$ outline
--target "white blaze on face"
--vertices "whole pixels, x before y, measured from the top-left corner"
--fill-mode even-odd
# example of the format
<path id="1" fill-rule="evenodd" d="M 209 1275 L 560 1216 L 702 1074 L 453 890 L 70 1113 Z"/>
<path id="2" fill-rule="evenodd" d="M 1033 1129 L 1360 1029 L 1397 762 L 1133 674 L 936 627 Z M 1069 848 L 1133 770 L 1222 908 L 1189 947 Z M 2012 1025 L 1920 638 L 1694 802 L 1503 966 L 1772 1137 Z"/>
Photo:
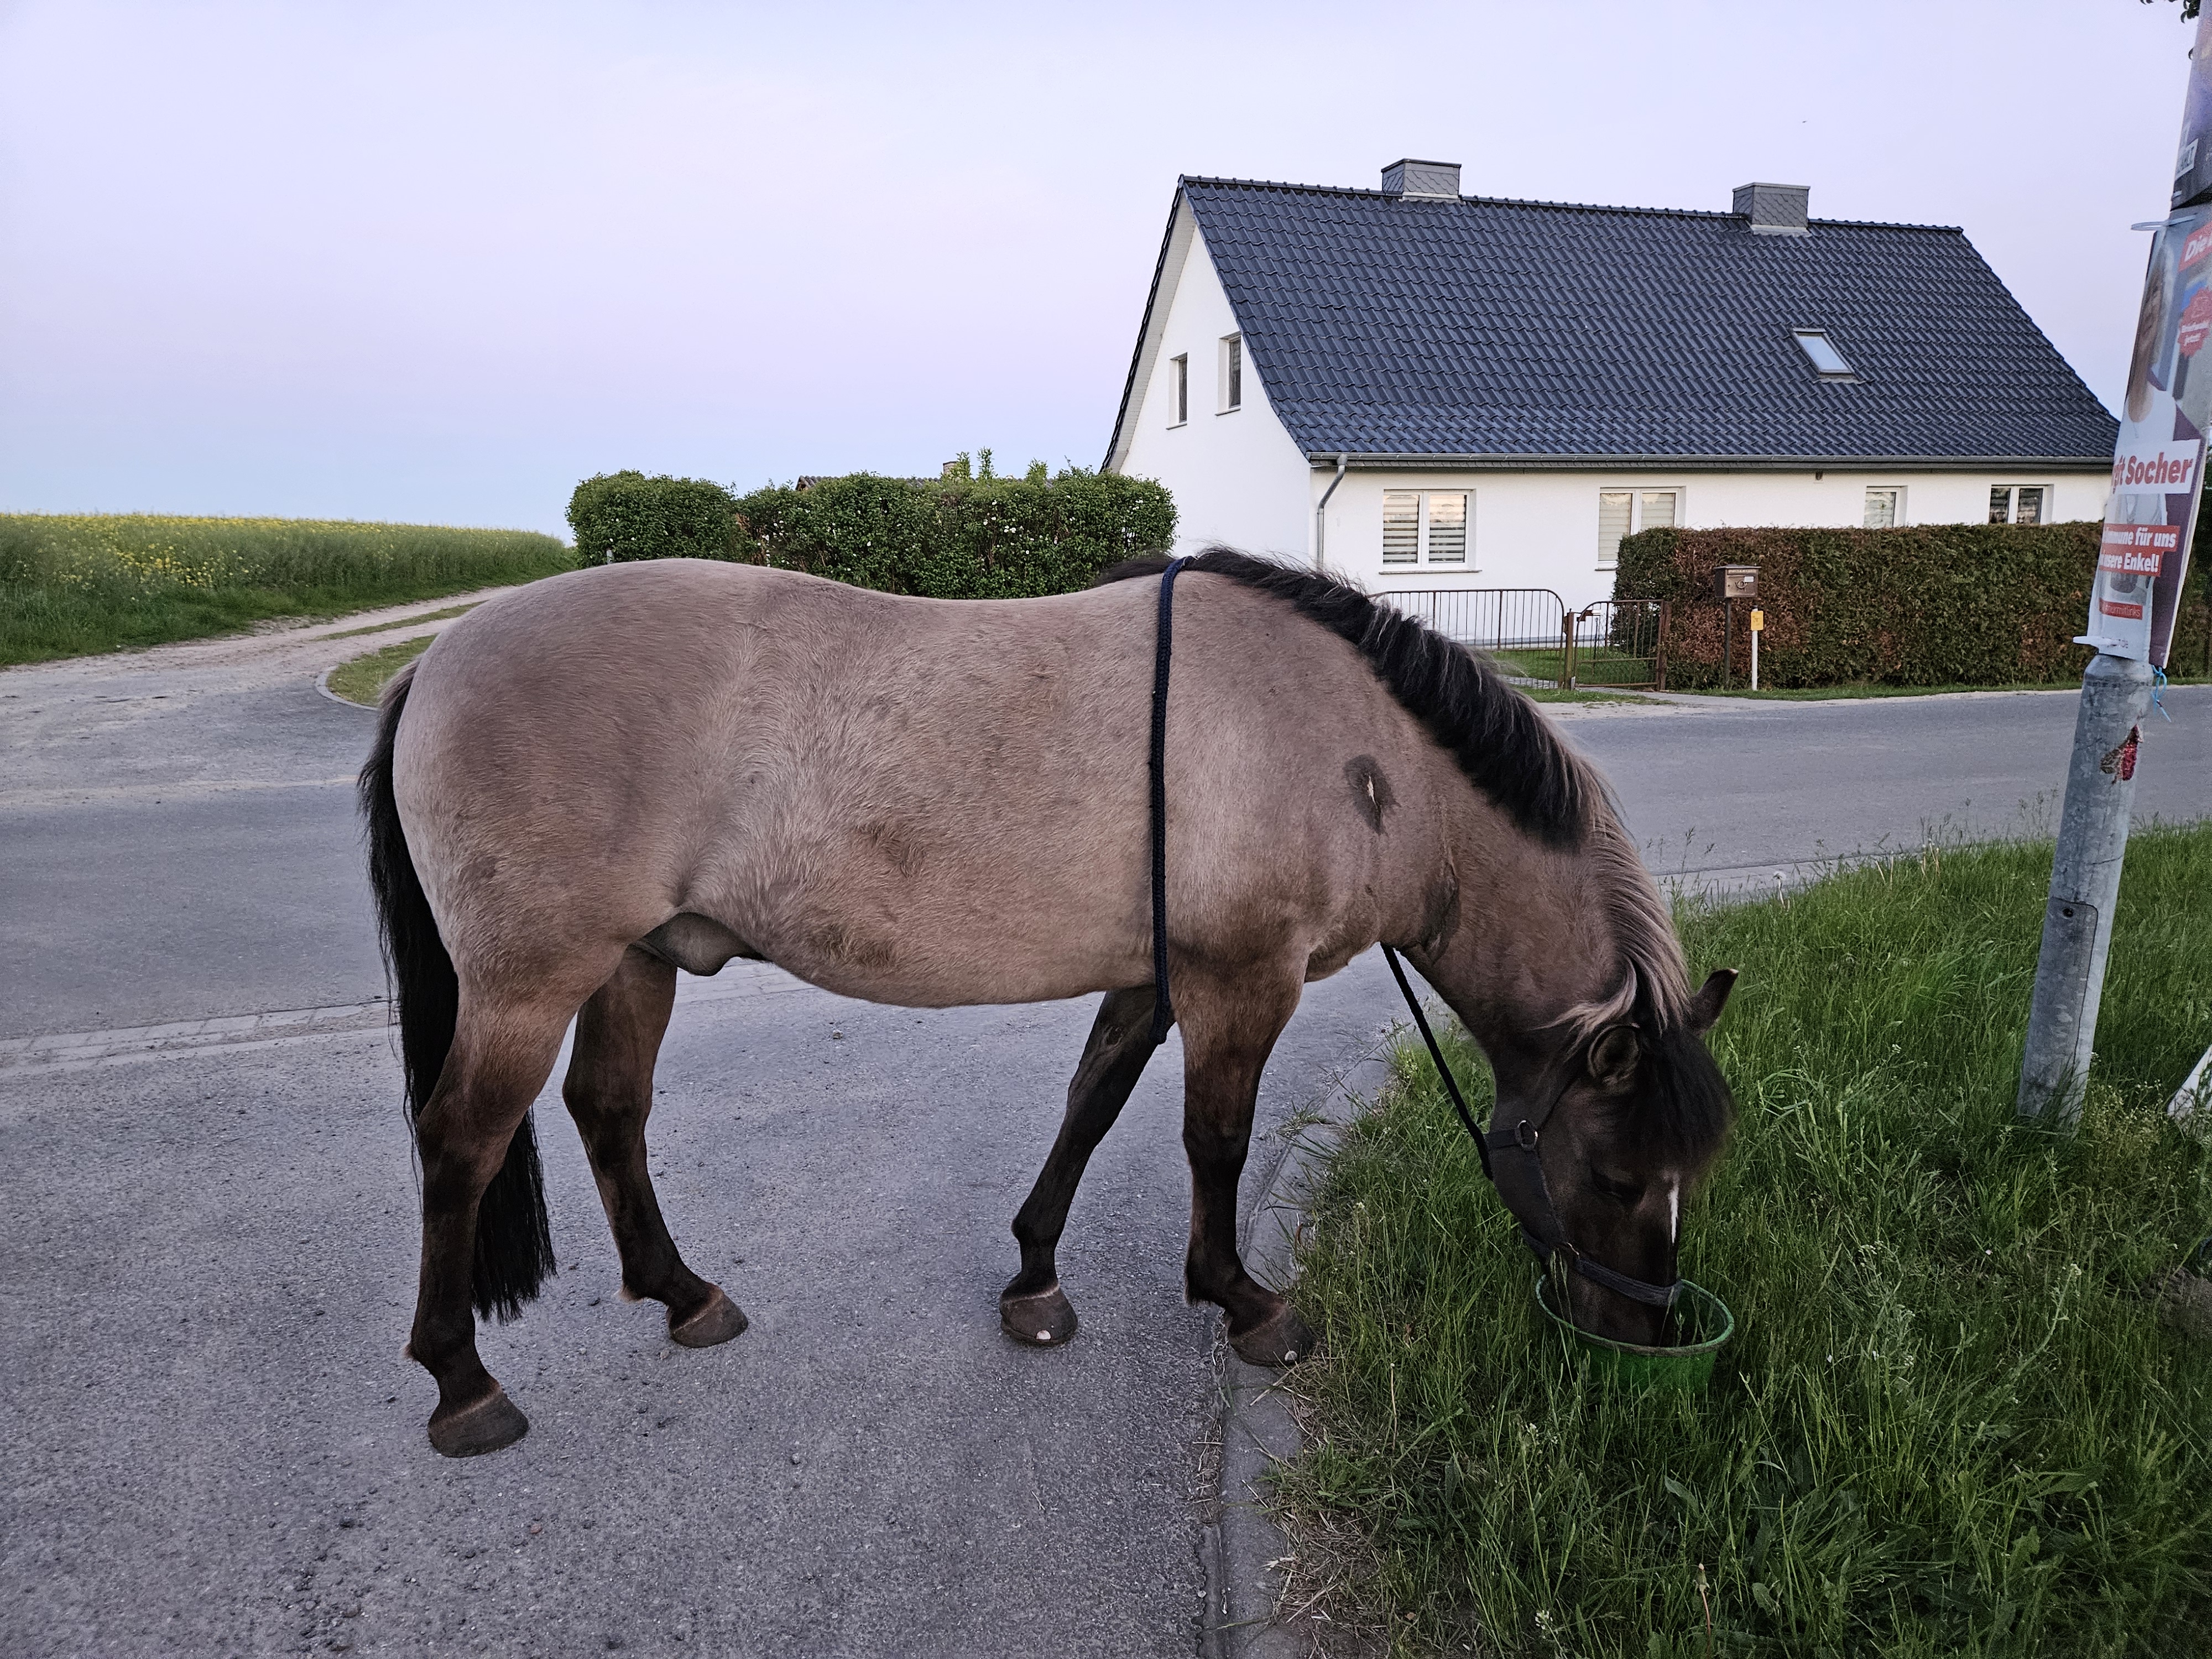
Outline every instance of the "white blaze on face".
<path id="1" fill-rule="evenodd" d="M 1669 1186 L 1669 1231 L 1670 1243 L 1677 1242 L 1679 1231 L 1680 1185 L 1679 1181 Z"/>

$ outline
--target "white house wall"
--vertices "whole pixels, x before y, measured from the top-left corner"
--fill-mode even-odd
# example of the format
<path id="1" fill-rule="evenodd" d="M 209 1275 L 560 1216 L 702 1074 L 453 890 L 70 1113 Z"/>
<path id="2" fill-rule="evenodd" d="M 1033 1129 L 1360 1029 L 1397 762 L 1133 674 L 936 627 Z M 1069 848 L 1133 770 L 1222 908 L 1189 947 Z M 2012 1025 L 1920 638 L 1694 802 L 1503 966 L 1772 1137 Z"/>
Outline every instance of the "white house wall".
<path id="1" fill-rule="evenodd" d="M 1194 226 L 1176 226 L 1185 249 L 1179 272 L 1163 271 L 1162 290 L 1170 297 L 1128 414 L 1124 454 L 1117 469 L 1128 476 L 1157 479 L 1171 491 L 1177 511 L 1176 551 L 1188 553 L 1214 542 L 1304 562 L 1310 556 L 1312 514 L 1305 483 L 1311 468 L 1268 404 L 1265 386 L 1248 349 L 1243 358 L 1241 409 L 1219 414 L 1218 343 L 1239 331 L 1203 239 Z M 1172 359 L 1186 353 L 1189 362 L 1188 420 L 1176 426 Z"/>
<path id="2" fill-rule="evenodd" d="M 1370 590 L 1548 587 L 1575 608 L 1613 595 L 1613 571 L 1598 565 L 1601 491 L 1678 490 L 1680 526 L 1690 528 L 1862 526 L 1869 487 L 1903 489 L 1902 524 L 1986 523 L 1992 486 L 2040 485 L 2046 490 L 2045 517 L 2049 522 L 2100 517 L 2110 482 L 2106 471 L 2051 474 L 1811 472 L 1361 471 L 1348 471 L 1327 507 L 1326 563 Z M 1382 494 L 1393 489 L 1469 491 L 1469 556 L 1464 564 L 1382 564 Z M 1334 468 L 1310 468 L 1297 504 L 1304 508 L 1305 554 L 1310 558 L 1312 513 L 1334 477 Z M 1231 522 L 1227 502 L 1216 510 Z"/>

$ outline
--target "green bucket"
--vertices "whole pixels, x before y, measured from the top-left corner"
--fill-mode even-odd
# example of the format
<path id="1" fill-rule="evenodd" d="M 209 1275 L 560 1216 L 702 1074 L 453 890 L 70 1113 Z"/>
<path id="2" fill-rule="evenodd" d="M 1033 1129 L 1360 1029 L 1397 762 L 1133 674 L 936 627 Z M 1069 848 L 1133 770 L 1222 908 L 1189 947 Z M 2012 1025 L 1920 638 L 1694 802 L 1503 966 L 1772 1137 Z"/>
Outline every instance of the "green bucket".
<path id="1" fill-rule="evenodd" d="M 1535 1285 L 1538 1306 L 1595 1375 L 1631 1387 L 1688 1393 L 1704 1389 L 1711 1379 L 1717 1352 L 1733 1335 L 1734 1318 L 1719 1297 L 1685 1279 L 1674 1311 L 1683 1341 L 1673 1346 L 1645 1346 L 1612 1340 L 1580 1329 L 1553 1309 L 1548 1293 L 1548 1276 L 1540 1273 Z"/>

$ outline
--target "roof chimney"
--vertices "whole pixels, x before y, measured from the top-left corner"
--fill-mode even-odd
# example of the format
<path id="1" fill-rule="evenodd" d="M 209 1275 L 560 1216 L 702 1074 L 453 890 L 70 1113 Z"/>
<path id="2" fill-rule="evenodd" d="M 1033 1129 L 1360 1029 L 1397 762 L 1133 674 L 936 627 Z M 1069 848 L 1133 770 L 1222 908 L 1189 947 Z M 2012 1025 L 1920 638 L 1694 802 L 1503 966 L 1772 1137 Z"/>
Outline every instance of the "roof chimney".
<path id="1" fill-rule="evenodd" d="M 1753 182 L 1735 188 L 1732 211 L 1735 216 L 1749 217 L 1751 232 L 1762 234 L 1805 235 L 1809 234 L 1808 221 L 1809 187 L 1765 182 Z"/>
<path id="2" fill-rule="evenodd" d="M 1460 200 L 1460 164 L 1402 159 L 1383 168 L 1382 188 L 1386 195 L 1419 199 Z"/>

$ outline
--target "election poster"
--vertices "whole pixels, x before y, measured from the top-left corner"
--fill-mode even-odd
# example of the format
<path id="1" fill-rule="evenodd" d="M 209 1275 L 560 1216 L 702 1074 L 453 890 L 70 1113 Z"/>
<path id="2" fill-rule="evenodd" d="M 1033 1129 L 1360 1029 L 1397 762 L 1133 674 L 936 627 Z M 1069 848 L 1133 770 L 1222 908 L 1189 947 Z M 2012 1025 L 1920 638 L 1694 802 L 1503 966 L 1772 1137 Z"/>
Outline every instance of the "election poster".
<path id="1" fill-rule="evenodd" d="M 2130 362 L 2087 627 L 2081 641 L 2108 654 L 2142 660 L 2162 669 L 2167 659 L 2203 481 L 2206 434 L 2212 423 L 2212 204 L 2177 210 L 2155 234 Z"/>
<path id="2" fill-rule="evenodd" d="M 2195 45 L 2191 54 L 2191 72 L 2185 94 L 2182 130 L 2176 154 L 2170 206 L 2179 209 L 2212 194 L 2212 14 L 2200 18 Z"/>

